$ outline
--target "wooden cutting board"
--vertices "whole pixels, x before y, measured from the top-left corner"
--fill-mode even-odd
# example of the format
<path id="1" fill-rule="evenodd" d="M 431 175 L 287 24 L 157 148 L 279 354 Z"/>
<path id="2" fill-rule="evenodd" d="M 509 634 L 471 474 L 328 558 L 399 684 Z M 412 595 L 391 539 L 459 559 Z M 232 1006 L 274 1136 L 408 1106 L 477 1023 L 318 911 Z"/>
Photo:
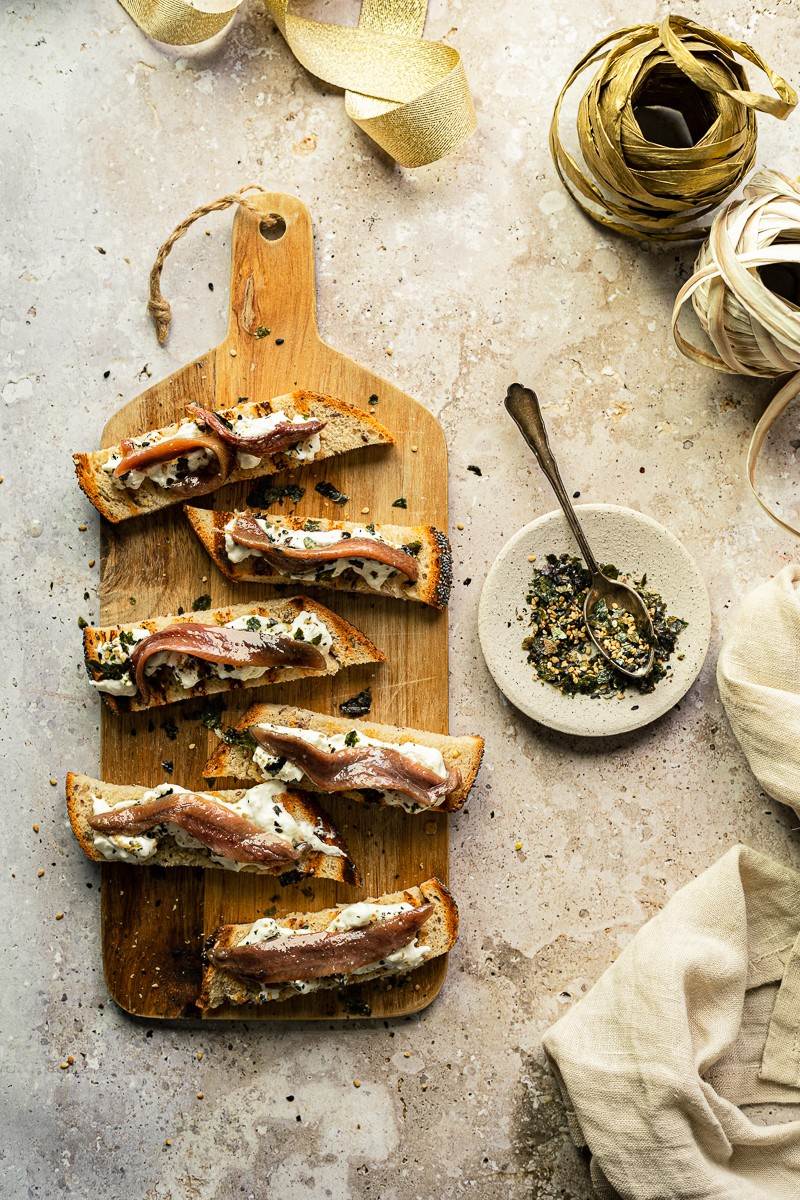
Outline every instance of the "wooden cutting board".
<path id="1" fill-rule="evenodd" d="M 286 225 L 267 229 L 254 214 L 240 209 L 234 221 L 229 327 L 224 342 L 125 405 L 104 428 L 102 446 L 179 418 L 190 400 L 218 409 L 243 398 L 266 399 L 301 387 L 335 395 L 375 413 L 397 438 L 395 447 L 373 447 L 288 476 L 307 489 L 300 503 L 285 502 L 283 512 L 384 522 L 431 523 L 447 531 L 447 453 L 441 426 L 425 408 L 384 380 L 321 341 L 316 324 L 312 229 L 308 210 L 294 197 L 271 193 L 258 198 L 264 212 L 280 216 Z M 115 864 L 102 865 L 102 942 L 106 982 L 115 1001 L 131 1014 L 153 1018 L 195 1018 L 203 941 L 221 924 L 352 901 L 414 885 L 433 875 L 447 881 L 447 815 L 412 816 L 396 810 L 366 808 L 332 797 L 325 805 L 346 839 L 364 878 L 363 889 L 312 880 L 283 888 L 275 879 L 220 870 L 144 868 Z M 387 654 L 387 663 L 340 672 L 339 676 L 231 694 L 224 720 L 230 725 L 249 704 L 267 700 L 291 703 L 338 715 L 338 704 L 369 684 L 373 691 L 373 720 L 448 732 L 447 614 L 383 598 L 320 592 L 317 597 L 365 632 Z M 193 535 L 179 505 L 158 515 L 103 527 L 100 606 L 101 623 L 128 622 L 191 608 L 196 597 L 209 593 L 213 607 L 262 599 L 276 593 L 269 585 L 233 585 L 217 571 Z M 187 787 L 203 786 L 202 768 L 216 740 L 197 719 L 198 701 L 135 715 L 115 716 L 103 707 L 101 726 L 101 775 L 106 781 L 154 786 L 166 779 Z M 261 1007 L 214 1010 L 214 1018 L 311 1019 L 400 1016 L 422 1009 L 437 995 L 447 971 L 446 959 L 437 959 L 388 989 L 377 983 Z M 250 485 L 237 483 L 199 501 L 220 508 L 244 506 Z M 346 506 L 333 505 L 313 489 L 324 478 L 351 497 Z M 406 511 L 391 506 L 400 496 L 407 499 Z M 173 774 L 165 774 L 164 761 L 173 763 Z"/>

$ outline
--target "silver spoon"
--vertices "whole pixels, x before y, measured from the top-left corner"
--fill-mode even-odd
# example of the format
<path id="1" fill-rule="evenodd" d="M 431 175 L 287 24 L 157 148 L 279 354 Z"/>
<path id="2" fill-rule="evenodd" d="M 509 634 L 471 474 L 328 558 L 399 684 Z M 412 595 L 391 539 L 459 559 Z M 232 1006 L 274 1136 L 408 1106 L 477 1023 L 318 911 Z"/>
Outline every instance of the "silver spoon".
<path id="1" fill-rule="evenodd" d="M 592 577 L 584 603 L 583 618 L 590 638 L 601 655 L 626 677 L 638 680 L 647 676 L 653 668 L 655 633 L 651 618 L 641 595 L 632 587 L 608 576 L 602 571 L 590 547 L 560 475 L 556 461 L 551 449 L 537 396 L 534 391 L 514 382 L 509 388 L 505 400 L 505 406 L 537 460 L 554 491 Z M 646 664 L 634 670 L 624 667 L 607 651 L 595 635 L 590 617 L 601 600 L 605 600 L 607 605 L 613 604 L 632 615 L 639 635 L 649 644 L 650 650 Z"/>

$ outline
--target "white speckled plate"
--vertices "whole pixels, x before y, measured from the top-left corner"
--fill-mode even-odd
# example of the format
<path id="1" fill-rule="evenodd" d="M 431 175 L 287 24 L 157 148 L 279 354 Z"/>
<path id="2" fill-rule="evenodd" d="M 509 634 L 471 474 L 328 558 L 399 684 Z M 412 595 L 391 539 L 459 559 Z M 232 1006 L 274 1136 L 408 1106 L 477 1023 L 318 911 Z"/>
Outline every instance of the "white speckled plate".
<path id="1" fill-rule="evenodd" d="M 693 559 L 673 534 L 649 517 L 631 509 L 609 504 L 575 506 L 598 561 L 612 564 L 637 578 L 646 572 L 648 585 L 665 599 L 669 614 L 689 621 L 678 640 L 677 651 L 684 659 L 671 658 L 671 672 L 647 695 L 630 688 L 620 697 L 568 696 L 538 678 L 521 645 L 527 631 L 528 610 L 526 595 L 533 568 L 528 556 L 536 555 L 539 562 L 549 553 L 579 552 L 561 510 L 546 514 L 522 528 L 505 544 L 489 571 L 482 590 L 479 609 L 479 635 L 486 663 L 499 688 L 516 707 L 537 721 L 558 731 L 587 736 L 615 735 L 635 729 L 660 717 L 683 697 L 700 672 L 710 641 L 710 607 L 705 583 Z"/>

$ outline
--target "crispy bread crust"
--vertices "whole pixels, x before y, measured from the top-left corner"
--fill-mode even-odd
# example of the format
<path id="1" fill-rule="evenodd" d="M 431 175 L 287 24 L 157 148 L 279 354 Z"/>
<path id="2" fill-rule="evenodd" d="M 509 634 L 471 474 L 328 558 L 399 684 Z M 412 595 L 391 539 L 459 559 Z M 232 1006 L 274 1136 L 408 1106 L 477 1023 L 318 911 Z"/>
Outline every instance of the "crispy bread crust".
<path id="1" fill-rule="evenodd" d="M 374 589 L 360 576 L 349 573 L 327 580 L 297 580 L 268 566 L 263 560 L 250 558 L 238 563 L 230 563 L 225 550 L 225 526 L 235 513 L 197 508 L 186 505 L 184 511 L 196 535 L 220 571 L 232 581 L 277 584 L 301 584 L 305 587 L 344 591 L 420 602 L 440 610 L 447 606 L 452 583 L 452 553 L 447 535 L 431 525 L 404 526 L 376 523 L 375 530 L 401 545 L 419 541 L 422 547 L 417 557 L 420 578 L 412 585 L 391 577 L 380 590 Z M 267 519 L 280 528 L 301 530 L 308 518 L 285 515 L 264 510 L 248 510 L 248 515 Z M 334 529 L 351 530 L 359 523 L 314 517 L 321 531 Z M 263 572 L 253 570 L 258 564 L 268 568 Z"/>
<path id="2" fill-rule="evenodd" d="M 415 887 L 379 897 L 374 902 L 385 904 L 408 902 L 417 907 L 426 901 L 433 905 L 434 911 L 418 934 L 420 944 L 431 944 L 432 952 L 424 961 L 429 962 L 450 950 L 457 940 L 459 919 L 458 908 L 450 892 L 440 880 L 432 878 Z M 226 1003 L 237 1005 L 270 1003 L 270 998 L 260 996 L 260 989 L 257 983 L 243 979 L 207 964 L 204 968 L 201 993 L 196 1004 L 202 1010 L 214 1008 Z M 290 927 L 307 926 L 313 931 L 325 929 L 339 909 L 333 908 L 317 913 L 295 913 L 277 918 L 278 924 Z M 237 944 L 245 937 L 251 925 L 224 925 L 208 939 L 207 950 L 213 946 L 228 947 Z M 276 990 L 279 994 L 271 999 L 278 1002 L 302 993 L 293 984 L 287 984 Z M 387 971 L 380 969 L 358 976 L 357 983 L 363 984 L 386 975 Z M 338 988 L 345 986 L 339 979 L 321 981 L 324 988 Z"/>
<path id="3" fill-rule="evenodd" d="M 461 774 L 462 784 L 438 809 L 421 811 L 456 811 L 463 806 L 479 772 L 485 742 L 479 735 L 455 737 L 372 722 L 367 720 L 336 717 L 287 705 L 256 704 L 246 711 L 237 724 L 236 729 L 245 729 L 254 724 L 265 723 L 315 729 L 325 734 L 345 733 L 354 727 L 370 737 L 392 742 L 415 741 L 440 749 L 447 766 L 457 768 Z M 206 778 L 229 776 L 243 779 L 264 780 L 245 747 L 221 743 L 202 770 Z M 353 791 L 344 794 L 358 801 L 364 801 L 364 793 Z M 311 783 L 303 782 L 304 790 L 315 791 Z"/>
<path id="4" fill-rule="evenodd" d="M 369 412 L 335 397 L 300 389 L 263 403 L 249 401 L 218 410 L 221 414 L 230 418 L 239 414 L 250 417 L 266 416 L 275 411 L 285 410 L 288 415 L 315 416 L 327 422 L 320 434 L 320 450 L 313 460 L 302 464 L 282 453 L 263 458 L 257 467 L 250 469 L 235 469 L 222 484 L 211 481 L 198 495 L 211 493 L 232 482 L 253 479 L 282 471 L 299 469 L 314 462 L 370 445 L 394 443 L 393 435 Z M 185 498 L 146 479 L 136 491 L 115 485 L 101 466 L 120 447 L 116 445 L 99 451 L 74 453 L 73 457 L 78 484 L 94 507 L 107 519 L 113 523 L 184 502 Z M 177 421 L 158 430 L 140 432 L 168 433 L 176 430 L 181 422 Z"/>
<path id="5" fill-rule="evenodd" d="M 162 693 L 151 692 L 147 701 L 134 697 L 118 697 L 101 692 L 102 699 L 116 713 L 138 711 L 192 698 L 244 688 L 251 688 L 310 676 L 331 675 L 348 666 L 385 661 L 385 655 L 361 632 L 341 617 L 310 597 L 295 596 L 258 603 L 232 606 L 227 608 L 151 618 L 139 622 L 103 627 L 88 626 L 83 630 L 84 658 L 90 679 L 101 678 L 91 667 L 99 644 L 116 636 L 122 630 L 145 628 L 153 632 L 173 624 L 195 621 L 223 625 L 239 616 L 253 614 L 291 622 L 303 609 L 315 613 L 330 629 L 334 638 L 330 653 L 335 661 L 329 669 L 315 670 L 308 668 L 271 668 L 262 676 L 252 680 L 227 680 L 223 678 L 200 680 L 194 688 L 187 690 L 176 684 Z"/>
<path id="6" fill-rule="evenodd" d="M 355 885 L 361 880 L 344 841 L 327 815 L 312 799 L 288 790 L 281 797 L 281 802 L 293 817 L 307 821 L 324 830 L 324 840 L 344 851 L 344 857 L 315 852 L 306 855 L 296 867 L 297 874 L 315 876 Z M 93 797 L 98 795 L 111 805 L 122 801 L 138 799 L 150 789 L 141 786 L 109 784 L 74 772 L 68 772 L 66 782 L 66 808 L 73 832 L 84 854 L 93 861 L 108 862 L 94 847 L 92 830 L 88 823 L 93 811 Z M 166 836 L 161 841 L 155 854 L 137 866 L 196 866 L 211 869 L 225 869 L 212 861 L 210 852 L 202 849 L 189 849 L 178 846 L 172 837 Z M 231 791 L 207 791 L 210 796 L 230 802 L 238 793 Z M 240 868 L 243 873 L 272 874 L 255 864 L 246 864 Z"/>

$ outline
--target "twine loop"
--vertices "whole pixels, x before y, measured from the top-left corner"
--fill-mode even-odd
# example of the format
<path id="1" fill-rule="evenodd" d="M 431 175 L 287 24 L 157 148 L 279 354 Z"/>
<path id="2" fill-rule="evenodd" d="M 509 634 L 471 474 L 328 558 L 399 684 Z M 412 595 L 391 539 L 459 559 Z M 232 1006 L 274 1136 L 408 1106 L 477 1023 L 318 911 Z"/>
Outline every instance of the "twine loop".
<path id="1" fill-rule="evenodd" d="M 159 345 L 164 345 L 168 337 L 172 316 L 171 306 L 161 291 L 161 277 L 165 261 L 177 241 L 183 237 L 197 220 L 209 214 L 237 205 L 255 214 L 261 223 L 271 227 L 277 224 L 277 218 L 263 213 L 253 201 L 247 198 L 247 193 L 254 192 L 266 194 L 266 189 L 258 184 L 252 183 L 244 186 L 237 191 L 225 195 L 194 209 L 175 228 L 159 248 L 149 276 L 149 296 L 147 308 L 153 320 Z"/>
<path id="2" fill-rule="evenodd" d="M 550 129 L 550 149 L 558 174 L 578 205 L 589 217 L 611 230 L 640 239 L 689 240 L 705 237 L 707 230 L 691 224 L 722 203 L 740 183 L 753 164 L 757 137 L 755 111 L 760 111 L 784 120 L 797 104 L 797 94 L 783 78 L 773 71 L 752 47 L 705 28 L 681 16 L 668 16 L 659 24 L 631 26 L 606 36 L 588 51 L 570 74 L 556 102 Z M 560 136 L 560 115 L 565 96 L 584 69 L 601 64 L 578 105 L 577 129 L 582 165 L 565 149 Z M 647 137 L 639 120 L 645 110 L 674 109 L 683 116 L 692 144 L 662 144 Z M 745 71 L 736 54 L 765 72 L 777 95 L 770 96 L 750 90 Z"/>

